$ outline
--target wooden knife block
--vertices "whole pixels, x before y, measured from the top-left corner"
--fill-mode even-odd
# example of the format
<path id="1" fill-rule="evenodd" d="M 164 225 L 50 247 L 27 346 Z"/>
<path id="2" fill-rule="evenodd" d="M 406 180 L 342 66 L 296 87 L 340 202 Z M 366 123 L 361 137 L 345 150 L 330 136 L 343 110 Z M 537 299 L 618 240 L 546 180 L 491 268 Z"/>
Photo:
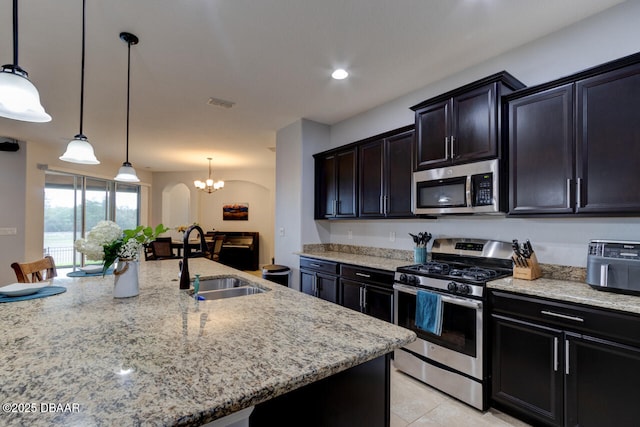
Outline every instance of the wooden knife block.
<path id="1" fill-rule="evenodd" d="M 535 253 L 534 252 L 528 260 L 528 267 L 521 267 L 515 266 L 513 270 L 513 278 L 527 280 L 534 280 L 542 276 L 540 267 Z"/>

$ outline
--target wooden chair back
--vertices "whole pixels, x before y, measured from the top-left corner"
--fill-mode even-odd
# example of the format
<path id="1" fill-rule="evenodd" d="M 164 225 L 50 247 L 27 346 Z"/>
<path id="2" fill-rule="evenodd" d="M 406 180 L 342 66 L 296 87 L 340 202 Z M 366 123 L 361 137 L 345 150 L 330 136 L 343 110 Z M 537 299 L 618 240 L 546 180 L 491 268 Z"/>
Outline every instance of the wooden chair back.
<path id="1" fill-rule="evenodd" d="M 176 256 L 173 251 L 171 244 L 171 238 L 169 237 L 166 238 L 160 237 L 151 242 L 151 247 L 154 259 L 160 259 L 175 258 Z"/>
<path id="2" fill-rule="evenodd" d="M 53 257 L 46 255 L 43 259 L 31 262 L 23 263 L 19 263 L 15 262 L 10 265 L 13 268 L 19 283 L 29 283 L 38 282 L 51 279 L 57 276 L 55 263 Z"/>
<path id="3" fill-rule="evenodd" d="M 223 234 L 216 234 L 214 238 L 213 247 L 211 251 L 211 259 L 215 261 L 219 260 L 219 255 L 222 249 L 222 246 L 225 239 L 225 235 Z"/>

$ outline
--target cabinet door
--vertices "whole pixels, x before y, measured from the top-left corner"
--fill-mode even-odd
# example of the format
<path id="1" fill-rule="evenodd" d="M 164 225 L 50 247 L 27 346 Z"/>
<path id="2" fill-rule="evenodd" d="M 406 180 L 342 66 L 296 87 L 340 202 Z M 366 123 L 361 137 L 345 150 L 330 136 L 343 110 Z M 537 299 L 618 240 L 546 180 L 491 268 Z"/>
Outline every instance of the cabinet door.
<path id="1" fill-rule="evenodd" d="M 352 309 L 358 311 L 362 311 L 361 302 L 361 294 L 364 287 L 362 284 L 355 282 L 347 280 L 341 279 L 341 305 Z"/>
<path id="2" fill-rule="evenodd" d="M 572 188 L 574 172 L 573 161 L 574 157 L 573 142 L 573 84 L 563 86 L 510 101 L 508 105 L 509 123 L 509 161 L 510 179 L 509 214 L 549 213 L 572 213 L 575 205 Z"/>
<path id="3" fill-rule="evenodd" d="M 357 183 L 356 174 L 356 149 L 354 148 L 337 154 L 336 163 L 336 170 L 337 190 L 336 198 L 337 202 L 336 207 L 336 217 L 355 217 L 357 212 L 356 207 L 356 187 Z"/>
<path id="4" fill-rule="evenodd" d="M 301 292 L 305 293 L 309 295 L 316 296 L 315 293 L 315 272 L 310 271 L 301 269 L 300 272 L 300 280 L 301 286 L 300 288 Z"/>
<path id="5" fill-rule="evenodd" d="M 494 400 L 531 419 L 547 425 L 563 425 L 563 386 L 564 374 L 561 362 L 563 358 L 562 345 L 562 331 L 535 325 L 499 316 L 493 314 L 492 319 L 493 340 L 492 345 L 493 354 L 492 396 Z"/>
<path id="6" fill-rule="evenodd" d="M 326 275 L 321 273 L 317 273 L 316 278 L 317 296 L 323 299 L 334 303 L 338 303 L 338 280 L 337 276 Z"/>
<path id="7" fill-rule="evenodd" d="M 416 111 L 416 169 L 426 169 L 450 163 L 449 143 L 450 127 L 452 104 L 452 99 L 433 104 Z"/>
<path id="8" fill-rule="evenodd" d="M 568 352 L 569 357 L 567 367 L 567 399 L 566 404 L 567 426 L 605 426 L 628 427 L 637 426 L 640 419 L 640 411 L 638 386 L 640 382 L 640 349 L 621 345 L 585 336 L 567 334 Z"/>
<path id="9" fill-rule="evenodd" d="M 316 219 L 326 218 L 335 216 L 336 202 L 337 197 L 336 192 L 336 155 L 332 154 L 321 158 L 316 159 L 316 169 L 315 173 L 316 177 L 316 198 L 315 203 Z"/>
<path id="10" fill-rule="evenodd" d="M 365 313 L 382 320 L 392 323 L 393 321 L 393 291 L 373 286 L 366 286 L 364 291 Z"/>
<path id="11" fill-rule="evenodd" d="M 640 158 L 640 63 L 635 65 L 576 82 L 577 109 L 576 114 L 578 163 L 577 167 L 578 187 L 579 194 L 577 212 L 640 212 L 640 192 L 637 187 L 640 177 L 638 162 Z"/>
<path id="12" fill-rule="evenodd" d="M 452 136 L 450 157 L 455 163 L 498 157 L 496 87 L 497 83 L 492 83 L 460 95 L 453 98 L 453 105 Z"/>
<path id="13" fill-rule="evenodd" d="M 381 139 L 364 145 L 360 147 L 359 156 L 359 217 L 384 217 L 384 192 L 383 175 L 384 159 L 384 140 Z M 413 167 L 409 164 L 409 171 Z"/>
<path id="14" fill-rule="evenodd" d="M 411 130 L 385 140 L 385 187 L 384 193 L 386 197 L 383 204 L 385 208 L 385 213 L 387 217 L 413 217 L 412 209 L 412 188 L 413 156 L 415 132 Z"/>

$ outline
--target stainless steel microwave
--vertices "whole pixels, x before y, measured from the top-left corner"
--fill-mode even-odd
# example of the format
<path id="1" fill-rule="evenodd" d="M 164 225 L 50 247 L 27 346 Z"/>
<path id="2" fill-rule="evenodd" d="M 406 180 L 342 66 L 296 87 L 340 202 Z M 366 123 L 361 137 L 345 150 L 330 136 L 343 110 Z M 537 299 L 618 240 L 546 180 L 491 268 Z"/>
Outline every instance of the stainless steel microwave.
<path id="1" fill-rule="evenodd" d="M 413 173 L 413 213 L 417 215 L 467 214 L 481 213 L 486 214 L 497 213 L 501 212 L 499 181 L 499 159 L 489 160 L 447 167 L 418 171 Z"/>

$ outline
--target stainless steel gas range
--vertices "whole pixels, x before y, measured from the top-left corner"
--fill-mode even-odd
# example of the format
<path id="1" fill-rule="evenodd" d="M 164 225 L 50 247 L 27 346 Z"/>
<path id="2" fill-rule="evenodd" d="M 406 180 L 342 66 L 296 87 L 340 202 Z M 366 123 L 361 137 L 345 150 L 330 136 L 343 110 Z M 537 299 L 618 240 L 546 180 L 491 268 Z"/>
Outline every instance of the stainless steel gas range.
<path id="1" fill-rule="evenodd" d="M 416 341 L 394 352 L 394 365 L 400 370 L 480 410 L 487 410 L 490 377 L 490 370 L 486 347 L 487 337 L 484 310 L 486 303 L 485 285 L 488 281 L 512 275 L 512 243 L 486 240 L 457 238 L 453 239 L 436 239 L 432 245 L 431 258 L 427 263 L 396 268 L 394 290 L 394 324 L 413 330 L 419 336 Z M 419 289 L 439 295 L 442 303 L 442 332 L 438 335 L 416 327 L 416 302 Z"/>

